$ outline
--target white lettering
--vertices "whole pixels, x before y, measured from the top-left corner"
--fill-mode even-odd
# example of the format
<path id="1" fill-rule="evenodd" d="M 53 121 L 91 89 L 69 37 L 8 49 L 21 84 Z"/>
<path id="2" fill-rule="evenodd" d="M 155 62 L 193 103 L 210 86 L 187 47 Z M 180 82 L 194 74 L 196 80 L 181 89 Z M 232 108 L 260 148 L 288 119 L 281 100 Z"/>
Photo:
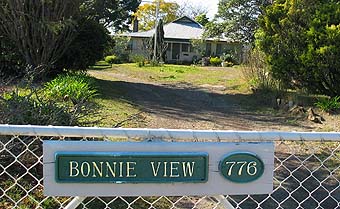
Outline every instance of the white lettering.
<path id="1" fill-rule="evenodd" d="M 184 177 L 186 177 L 189 172 L 189 175 L 191 178 L 194 173 L 194 170 L 195 162 L 182 162 L 183 172 Z"/>
<path id="2" fill-rule="evenodd" d="M 159 162 L 157 162 L 157 166 L 156 170 L 155 167 L 154 163 L 156 162 L 151 162 L 151 164 L 153 172 L 154 177 L 158 175 L 159 168 L 161 163 Z"/>
<path id="3" fill-rule="evenodd" d="M 68 176 L 72 177 L 75 177 L 79 175 L 78 162 L 74 161 L 70 161 L 69 164 L 69 171 L 70 175 Z M 74 169 L 76 171 L 74 175 L 73 173 Z"/>

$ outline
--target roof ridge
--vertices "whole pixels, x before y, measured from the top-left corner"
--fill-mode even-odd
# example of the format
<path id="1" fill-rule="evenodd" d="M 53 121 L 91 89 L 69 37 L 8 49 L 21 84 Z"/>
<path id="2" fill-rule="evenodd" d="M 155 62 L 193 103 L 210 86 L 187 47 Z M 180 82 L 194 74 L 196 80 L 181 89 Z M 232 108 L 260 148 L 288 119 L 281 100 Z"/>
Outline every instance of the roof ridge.
<path id="1" fill-rule="evenodd" d="M 176 22 L 181 19 L 186 18 L 193 22 L 193 23 L 197 24 L 203 28 L 203 25 L 202 25 L 193 19 L 185 15 L 176 19 L 169 23 L 173 23 Z M 169 24 L 168 22 L 167 24 Z"/>

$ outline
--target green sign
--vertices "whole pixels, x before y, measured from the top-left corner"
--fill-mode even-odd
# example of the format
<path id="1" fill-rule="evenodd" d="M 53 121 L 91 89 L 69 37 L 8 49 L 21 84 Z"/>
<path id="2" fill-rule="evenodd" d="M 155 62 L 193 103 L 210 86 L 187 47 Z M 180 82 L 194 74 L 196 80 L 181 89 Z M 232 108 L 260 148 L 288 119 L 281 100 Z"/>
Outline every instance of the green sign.
<path id="1" fill-rule="evenodd" d="M 236 152 L 238 153 L 233 153 L 226 156 L 223 159 L 220 163 L 220 171 L 223 176 L 227 179 L 233 182 L 240 183 L 246 183 L 254 181 L 262 176 L 262 175 L 264 171 L 264 164 L 260 158 L 255 154 L 248 152 Z"/>
<path id="2" fill-rule="evenodd" d="M 113 152 L 58 152 L 56 155 L 56 181 L 60 183 L 148 183 L 163 183 L 182 182 L 199 183 L 208 181 L 208 153 L 131 153 L 127 152 L 123 153 Z"/>

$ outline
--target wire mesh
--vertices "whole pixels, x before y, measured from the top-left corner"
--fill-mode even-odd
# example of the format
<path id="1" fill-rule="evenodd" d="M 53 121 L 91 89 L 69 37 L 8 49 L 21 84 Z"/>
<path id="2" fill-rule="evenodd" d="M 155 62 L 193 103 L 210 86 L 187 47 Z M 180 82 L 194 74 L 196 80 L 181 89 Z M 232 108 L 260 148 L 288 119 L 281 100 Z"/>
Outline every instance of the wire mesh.
<path id="1" fill-rule="evenodd" d="M 280 138 L 275 143 L 275 153 L 274 186 L 272 194 L 262 195 L 249 195 L 225 196 L 230 203 L 236 208 L 322 208 L 327 209 L 340 207 L 340 138 L 335 138 L 330 142 L 323 139 L 308 141 L 304 140 L 302 133 L 300 141 L 285 140 L 282 133 Z M 70 137 L 66 135 L 46 136 L 37 132 L 32 136 L 23 131 L 23 135 L 18 134 L 12 135 L 0 135 L 0 208 L 65 208 L 73 198 L 69 197 L 47 197 L 43 195 L 42 154 L 42 145 L 44 140 L 94 140 L 98 141 L 109 140 L 120 140 L 139 141 L 144 138 L 133 138 L 127 130 L 125 139 L 119 139 L 105 136 L 97 137 Z M 215 197 L 196 197 L 183 196 L 177 197 L 143 197 L 87 197 L 77 208 L 91 209 L 108 208 L 158 208 L 162 209 L 171 208 L 223 208 L 222 202 Z M 233 141 L 252 141 L 240 136 Z M 225 141 L 214 134 L 215 141 Z M 166 140 L 174 141 L 174 137 L 170 137 Z"/>

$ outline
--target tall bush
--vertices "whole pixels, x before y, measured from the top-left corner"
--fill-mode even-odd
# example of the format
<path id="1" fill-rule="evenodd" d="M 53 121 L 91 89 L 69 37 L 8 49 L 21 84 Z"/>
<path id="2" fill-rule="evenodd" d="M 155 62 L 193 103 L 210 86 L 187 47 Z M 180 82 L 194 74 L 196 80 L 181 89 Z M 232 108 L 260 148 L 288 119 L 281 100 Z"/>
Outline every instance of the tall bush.
<path id="1" fill-rule="evenodd" d="M 274 77 L 293 87 L 304 88 L 313 93 L 319 93 L 331 96 L 340 95 L 340 23 L 340 5 L 338 0 L 281 0 L 275 1 L 273 5 L 266 8 L 265 13 L 260 19 L 259 23 L 261 28 L 257 35 L 257 43 L 266 54 Z"/>
<path id="2" fill-rule="evenodd" d="M 244 65 L 241 67 L 242 71 L 243 77 L 252 88 L 256 91 L 269 91 L 273 92 L 273 91 L 278 93 L 282 91 L 283 87 L 281 85 L 280 81 L 279 81 L 274 78 L 273 77 L 265 60 L 265 54 L 257 49 L 252 49 L 254 50 L 249 51 L 248 59 Z"/>
<path id="3" fill-rule="evenodd" d="M 5 78 L 21 77 L 23 75 L 25 67 L 25 62 L 22 56 L 11 42 L 5 35 L 1 33 L 1 29 L 0 31 L 0 77 Z"/>
<path id="4" fill-rule="evenodd" d="M 62 58 L 58 61 L 57 66 L 58 73 L 60 73 L 64 68 L 68 69 L 77 70 L 86 70 L 90 66 L 95 64 L 99 60 L 103 58 L 104 54 L 104 50 L 110 38 L 106 29 L 100 24 L 99 24 L 93 20 L 82 19 L 77 27 L 77 35 L 68 48 Z"/>
<path id="5" fill-rule="evenodd" d="M 106 56 L 115 55 L 116 57 L 116 61 L 119 62 L 128 62 L 129 60 L 129 46 L 130 38 L 122 36 L 113 36 L 109 41 L 105 49 L 104 54 Z"/>

